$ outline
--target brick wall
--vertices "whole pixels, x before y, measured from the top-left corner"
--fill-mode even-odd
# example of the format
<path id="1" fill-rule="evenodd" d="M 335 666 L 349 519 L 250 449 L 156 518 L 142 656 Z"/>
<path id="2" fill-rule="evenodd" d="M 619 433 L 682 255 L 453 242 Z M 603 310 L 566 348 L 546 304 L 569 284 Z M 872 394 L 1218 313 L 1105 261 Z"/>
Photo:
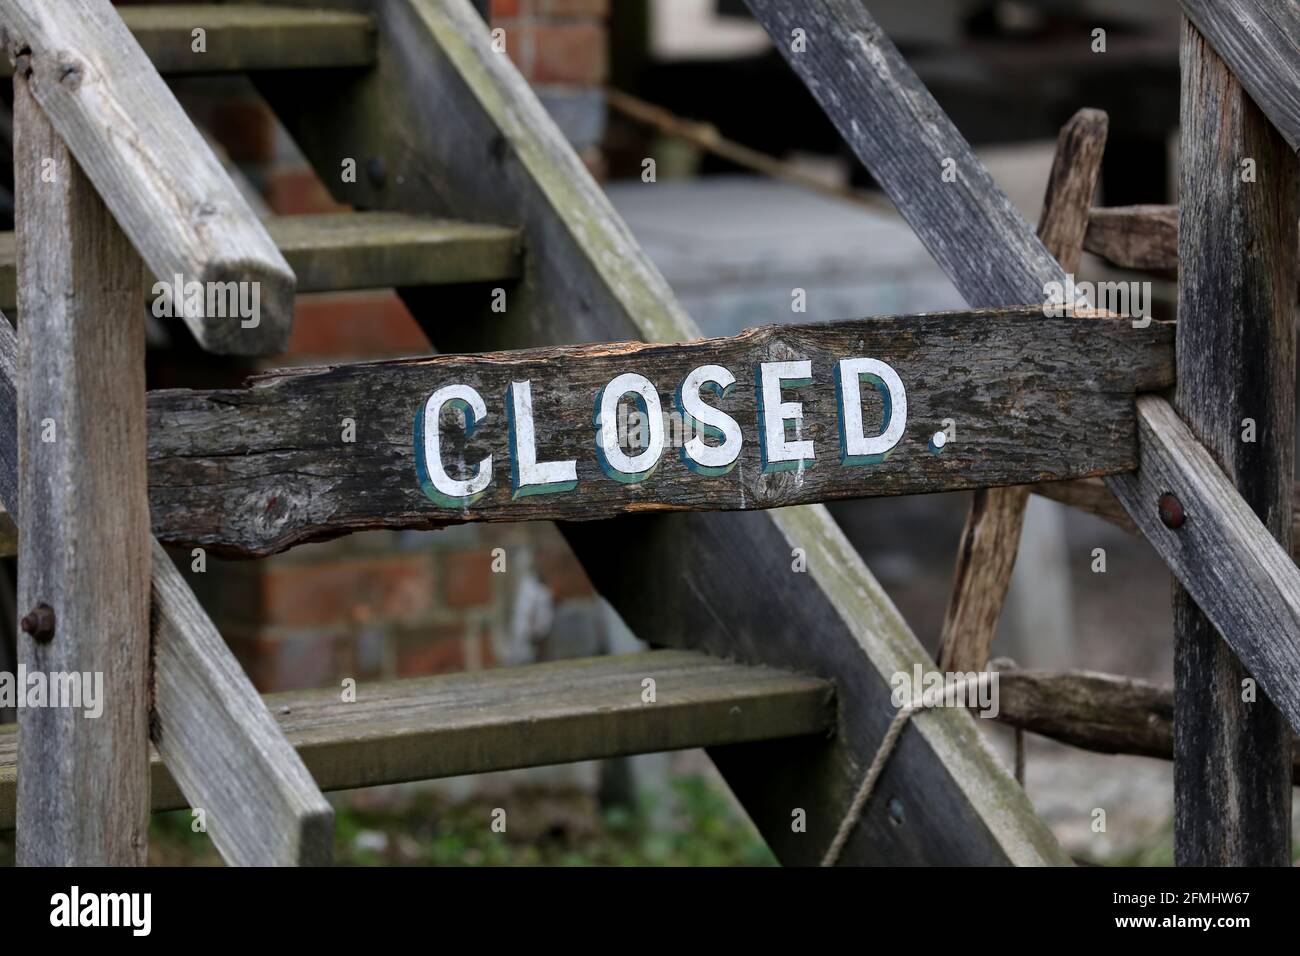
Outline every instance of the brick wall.
<path id="1" fill-rule="evenodd" d="M 209 556 L 204 573 L 194 573 L 188 553 L 178 555 L 180 566 L 259 689 L 270 690 L 328 686 L 347 676 L 363 680 L 418 675 L 602 652 L 617 628 L 553 525 L 529 525 L 469 526 L 434 532 L 374 532 L 354 535 L 258 561 L 232 562 Z M 498 0 L 492 4 L 492 26 L 504 29 L 508 52 L 593 171 L 601 172 L 600 141 L 604 133 L 605 0 Z M 266 213 L 295 214 L 331 211 L 339 208 L 246 80 L 181 81 L 175 88 L 194 120 L 211 132 Z M 299 296 L 289 353 L 265 364 L 347 361 L 426 353 L 430 346 L 405 307 L 390 290 Z M 249 368 L 222 364 L 209 356 L 168 353 L 154 361 L 153 385 L 194 385 L 239 377 Z"/>

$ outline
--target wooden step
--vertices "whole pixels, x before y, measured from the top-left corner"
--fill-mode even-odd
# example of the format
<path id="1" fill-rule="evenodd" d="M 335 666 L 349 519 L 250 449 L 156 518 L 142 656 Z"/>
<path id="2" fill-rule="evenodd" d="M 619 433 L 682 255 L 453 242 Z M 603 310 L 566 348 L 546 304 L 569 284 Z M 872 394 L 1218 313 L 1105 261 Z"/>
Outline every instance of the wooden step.
<path id="1" fill-rule="evenodd" d="M 518 277 L 521 268 L 520 237 L 517 228 L 425 218 L 385 212 L 342 213 L 268 218 L 267 229 L 297 275 L 299 293 L 373 288 L 406 287 L 509 280 Z M 13 232 L 0 232 L 0 309 L 11 311 L 16 307 L 15 246 Z"/>
<path id="2" fill-rule="evenodd" d="M 580 659 L 395 681 L 358 684 L 355 703 L 343 703 L 338 689 L 267 694 L 266 703 L 322 790 L 335 790 L 627 755 L 827 733 L 835 721 L 833 686 L 827 681 L 769 668 L 736 664 L 691 651 L 655 651 L 637 654 Z M 16 725 L 0 725 L 0 829 L 14 826 L 17 738 Z M 152 798 L 155 811 L 187 806 L 155 752 L 152 759 Z M 655 703 L 642 702 L 646 677 L 655 680 Z"/>
<path id="3" fill-rule="evenodd" d="M 150 6 L 123 6 L 117 11 L 160 73 L 167 74 L 217 73 L 289 69 L 365 67 L 375 60 L 375 29 L 373 19 L 366 14 L 284 7 L 213 4 L 165 4 Z M 195 29 L 204 29 L 204 51 L 195 51 Z M 12 67 L 5 57 L 0 70 L 6 76 L 11 75 Z"/>

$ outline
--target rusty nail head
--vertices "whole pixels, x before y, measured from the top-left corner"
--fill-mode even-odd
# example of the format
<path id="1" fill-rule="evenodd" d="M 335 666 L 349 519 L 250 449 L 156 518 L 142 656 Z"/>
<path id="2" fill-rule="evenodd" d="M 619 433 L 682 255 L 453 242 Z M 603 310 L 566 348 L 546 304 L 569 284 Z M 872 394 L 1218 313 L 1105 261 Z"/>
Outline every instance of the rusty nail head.
<path id="1" fill-rule="evenodd" d="M 53 638 L 55 630 L 55 615 L 53 610 L 48 604 L 40 603 L 33 610 L 23 617 L 20 623 L 21 629 L 37 641 L 43 643 L 47 642 Z"/>
<path id="2" fill-rule="evenodd" d="M 1185 513 L 1182 505 L 1178 498 L 1171 493 L 1164 493 L 1158 501 L 1158 508 L 1160 519 L 1165 526 L 1172 529 L 1180 528 L 1185 522 Z"/>

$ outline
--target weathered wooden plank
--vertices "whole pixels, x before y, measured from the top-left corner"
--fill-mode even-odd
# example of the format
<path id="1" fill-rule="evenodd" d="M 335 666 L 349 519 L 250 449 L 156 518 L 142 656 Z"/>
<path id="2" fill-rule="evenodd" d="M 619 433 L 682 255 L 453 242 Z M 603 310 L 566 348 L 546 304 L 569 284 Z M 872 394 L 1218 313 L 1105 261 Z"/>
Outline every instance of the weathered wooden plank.
<path id="1" fill-rule="evenodd" d="M 312 215 L 272 217 L 264 221 L 268 232 L 295 273 L 297 292 L 313 292 L 512 280 L 520 274 L 522 252 L 517 228 L 438 219 L 383 212 L 350 212 Z M 11 232 L 0 232 L 0 309 L 9 310 L 16 305 L 14 240 Z M 146 282 L 150 301 L 156 276 L 148 275 Z"/>
<path id="2" fill-rule="evenodd" d="M 700 336 L 507 57 L 493 52 L 483 24 L 466 0 L 399 0 L 376 7 L 380 53 L 372 79 L 332 75 L 309 84 L 284 72 L 258 81 L 319 171 L 337 169 L 337 142 L 353 143 L 359 155 L 382 156 L 390 173 L 382 183 L 332 184 L 339 199 L 369 208 L 397 208 L 485 221 L 520 223 L 528 251 L 523 279 L 509 292 L 507 313 L 490 313 L 491 291 L 467 289 L 452 301 L 404 290 L 405 301 L 443 352 L 611 340 L 681 341 Z M 642 515 L 608 524 L 568 524 L 562 528 L 589 572 L 601 573 L 601 591 L 638 635 L 655 644 L 711 648 L 720 655 L 834 678 L 841 689 L 839 730 L 834 736 L 711 749 L 733 789 L 781 860 L 794 864 L 820 861 L 889 722 L 890 675 L 926 660 L 925 652 L 823 508 L 812 506 L 763 513 Z M 1069 861 L 1014 782 L 984 746 L 969 715 L 951 710 L 924 717 L 905 733 L 883 779 L 892 800 L 871 803 L 840 858 L 845 862 L 1060 863 Z M 790 812 L 797 806 L 807 811 L 807 833 L 793 833 Z M 807 574 L 791 573 L 792 548 L 808 556 Z M 361 9 L 365 0 L 330 0 L 330 8 Z M 758 586 L 771 600 L 752 600 Z M 451 124 L 460 135 L 440 135 Z"/>
<path id="3" fill-rule="evenodd" d="M 148 811 L 149 617 L 149 521 L 145 465 L 144 318 L 139 258 L 35 101 L 26 76 L 15 81 L 15 177 L 19 298 L 25 317 L 20 330 L 17 438 L 19 522 L 18 604 L 24 620 L 18 643 L 19 668 L 63 687 L 58 702 L 18 710 L 27 743 L 18 756 L 23 772 L 17 794 L 17 860 L 24 865 L 136 865 L 145 863 Z"/>
<path id="4" fill-rule="evenodd" d="M 374 25 L 369 16 L 322 10 L 304 10 L 275 6 L 186 3 L 120 7 L 118 13 L 159 73 L 166 75 L 286 69 L 314 69 L 364 67 L 374 63 Z M 11 75 L 10 63 L 0 64 L 0 75 Z"/>
<path id="5" fill-rule="evenodd" d="M 150 398 L 152 513 L 159 538 L 247 554 L 269 553 L 302 541 L 368 527 L 423 527 L 474 520 L 592 519 L 639 511 L 764 509 L 844 498 L 927 492 L 1126 471 L 1135 465 L 1133 393 L 1171 384 L 1172 328 L 1166 324 L 1135 331 L 1126 320 L 1103 318 L 1044 318 L 1040 310 L 947 314 L 753 330 L 737 336 L 676 345 L 617 344 L 428 358 L 268 373 L 243 390 L 153 392 Z M 956 440 L 947 442 L 946 422 L 953 422 Z M 706 441 L 696 418 L 714 429 Z M 722 397 L 702 382 L 717 381 Z"/>
<path id="6" fill-rule="evenodd" d="M 1196 28 L 1184 18 L 1181 59 L 1179 274 L 1177 405 L 1187 427 L 1165 406 L 1143 408 L 1143 422 L 1156 421 L 1160 450 L 1186 468 L 1205 464 L 1188 460 L 1185 435 L 1195 435 L 1222 469 L 1220 485 L 1236 484 L 1239 496 L 1211 486 L 1213 499 L 1194 497 L 1204 489 L 1191 485 L 1183 502 L 1194 523 L 1208 525 L 1218 546 L 1197 555 L 1181 554 L 1169 562 L 1188 592 L 1175 589 L 1175 859 L 1182 865 L 1291 865 L 1290 725 L 1300 730 L 1300 621 L 1293 615 L 1300 598 L 1300 574 L 1289 557 L 1294 460 L 1295 304 L 1298 188 L 1300 175 L 1295 156 Z M 1257 700 L 1242 693 L 1248 670 L 1269 695 Z M 1173 534 L 1183 540 L 1197 540 L 1199 528 L 1186 526 Z M 1284 577 L 1260 576 L 1259 564 L 1274 572 L 1280 556 Z M 1243 176 L 1242 157 L 1254 160 L 1255 176 Z M 1246 418 L 1259 433 L 1245 442 Z M 1158 493 L 1183 491 L 1172 482 Z M 1120 496 L 1132 515 L 1134 501 Z M 1199 514 L 1216 503 L 1222 511 Z"/>
<path id="7" fill-rule="evenodd" d="M 1138 400 L 1140 464 L 1137 472 L 1112 479 L 1109 483 L 1135 523 L 1165 557 L 1175 575 L 1237 652 L 1246 666 L 1295 728 L 1300 728 L 1300 570 L 1189 429 L 1165 400 L 1145 395 Z M 1184 524 L 1170 528 L 1162 521 L 1157 504 L 1166 493 L 1174 495 L 1181 504 Z M 1209 697 L 1197 703 L 1203 709 L 1207 700 L 1241 696 L 1241 680 L 1221 678 L 1204 691 Z"/>
<path id="8" fill-rule="evenodd" d="M 506 281 L 519 277 L 522 248 L 517 228 L 384 212 L 347 213 L 276 217 L 267 221 L 267 229 L 293 269 L 301 292 Z"/>
<path id="9" fill-rule="evenodd" d="M 374 62 L 374 24 L 367 15 L 276 6 L 190 3 L 119 7 L 119 15 L 159 73 L 166 75 L 288 69 L 315 69 L 365 67 Z M 11 63 L 0 63 L 0 76 L 11 75 Z M 200 39 L 195 30 L 204 31 Z"/>
<path id="10" fill-rule="evenodd" d="M 1231 4 L 1209 0 L 1181 0 L 1182 9 L 1217 55 L 1294 152 L 1300 150 L 1300 5 L 1294 0 L 1235 0 Z"/>
<path id="11" fill-rule="evenodd" d="M 1084 672 L 1055 673 L 1028 671 L 1000 672 L 998 721 L 1075 746 L 1099 753 L 1136 755 L 1172 760 L 1174 755 L 1174 692 L 1171 686 L 1125 677 Z M 1294 749 L 1300 738 L 1293 736 L 1292 783 L 1300 786 L 1300 752 Z"/>
<path id="12" fill-rule="evenodd" d="M 998 672 L 998 721 L 1084 749 L 1100 753 L 1137 755 L 1172 760 L 1174 753 L 1174 694 L 1172 686 L 1127 677 L 1089 672 L 1052 672 L 1011 670 Z M 1300 751 L 1294 748 L 1299 739 L 1293 735 L 1292 782 L 1300 786 Z"/>
<path id="13" fill-rule="evenodd" d="M 322 865 L 330 863 L 333 847 L 333 811 L 218 632 L 162 546 L 153 541 L 154 705 L 157 716 L 151 727 L 151 738 L 172 782 L 170 791 L 187 795 L 184 805 L 203 808 L 208 834 L 226 862 L 235 865 Z"/>
<path id="14" fill-rule="evenodd" d="M 1091 209 L 1083 248 L 1119 267 L 1169 274 L 1176 273 L 1178 266 L 1178 208 L 1170 205 L 1140 205 L 1133 206 Z"/>
<path id="15" fill-rule="evenodd" d="M 1029 492 L 1025 485 L 976 490 L 959 545 L 953 583 L 936 657 L 942 672 L 984 671 L 1015 563 Z M 1078 265 L 1105 146 L 1108 122 L 1105 112 L 1087 109 L 1078 111 L 1061 130 L 1047 184 L 1043 211 L 1038 228 L 1039 237 L 1067 273 L 1073 274 Z"/>
<path id="16" fill-rule="evenodd" d="M 696 747 L 825 734 L 835 726 L 834 687 L 830 681 L 768 668 L 742 665 L 688 651 L 654 651 L 645 653 L 563 661 L 359 685 L 356 702 L 345 703 L 333 689 L 269 694 L 258 707 L 275 714 L 281 730 L 324 791 Z M 17 733 L 0 727 L 0 829 L 12 826 L 12 793 Z M 190 806 L 156 754 L 153 765 L 153 809 L 162 810 Z M 654 680 L 655 701 L 645 702 L 646 679 Z"/>
<path id="17" fill-rule="evenodd" d="M 183 278 L 180 284 L 197 283 L 201 294 L 178 301 L 168 296 L 175 314 L 182 315 L 200 343 L 209 350 L 237 354 L 265 354 L 283 351 L 290 330 L 294 278 L 282 256 L 108 0 L 7 0 L 0 8 L 4 47 L 50 121 L 154 275 Z M 232 290 L 250 309 L 238 311 L 229 297 Z"/>
<path id="18" fill-rule="evenodd" d="M 327 862 L 332 851 L 332 810 L 267 711 L 254 688 L 164 550 L 154 541 L 152 545 L 152 601 L 150 644 L 153 657 L 151 733 L 156 747 L 152 789 L 156 808 L 161 775 L 170 793 L 184 792 L 191 806 L 203 808 L 211 839 L 229 864 L 262 865 Z M 6 505 L 17 500 L 17 443 L 16 338 L 6 319 L 0 321 L 0 496 Z M 0 756 L 0 826 L 13 826 L 16 770 L 16 736 L 12 738 L 9 764 Z M 159 758 L 171 772 L 158 770 Z"/>
<path id="19" fill-rule="evenodd" d="M 796 9 L 767 0 L 747 0 L 778 46 L 835 121 L 845 137 L 969 302 L 977 306 L 1009 301 L 1041 301 L 1048 284 L 1067 280 L 1019 218 L 1005 213 L 1010 203 L 988 178 L 975 157 L 859 2 L 852 0 L 810 0 Z M 1260 644 L 1277 646 L 1275 653 L 1285 657 L 1294 651 L 1290 637 L 1261 632 L 1245 633 L 1239 621 L 1224 637 L 1258 666 L 1275 667 L 1279 662 L 1267 654 L 1253 654 Z M 1214 540 L 1188 538 L 1203 566 L 1211 566 L 1219 550 Z M 1147 535 L 1171 565 L 1181 560 L 1170 539 Z M 1276 668 L 1266 676 L 1272 686 L 1295 686 L 1295 672 Z M 795 27 L 805 29 L 807 55 L 792 52 L 788 38 Z M 1236 141 L 1213 130 L 1199 134 L 1206 143 L 1230 143 L 1235 158 Z M 1217 217 L 1220 223 L 1238 219 L 1241 212 L 1228 208 L 1205 218 L 1207 226 Z M 958 182 L 945 184 L 940 175 L 944 159 L 952 159 Z M 1288 342 L 1265 340 L 1255 352 L 1290 351 Z M 1294 204 L 1277 203 L 1272 207 L 1294 221 Z M 1268 159 L 1259 161 L 1260 170 L 1277 169 L 1270 149 Z M 1222 288 L 1241 287 L 1237 279 L 1223 275 Z M 1258 315 L 1247 323 L 1223 323 L 1253 329 L 1261 320 Z M 1272 289 L 1291 289 L 1294 282 L 1273 282 Z M 1253 136 L 1241 148 L 1266 145 Z M 1108 483 L 1117 490 L 1123 478 L 1110 477 Z M 1194 692 L 1189 698 L 1198 702 L 1212 698 Z M 1225 361 L 1236 352 L 1225 348 L 1219 356 Z M 1279 428 L 1277 434 L 1291 435 L 1290 429 Z M 1273 445 L 1290 445 L 1289 437 Z"/>

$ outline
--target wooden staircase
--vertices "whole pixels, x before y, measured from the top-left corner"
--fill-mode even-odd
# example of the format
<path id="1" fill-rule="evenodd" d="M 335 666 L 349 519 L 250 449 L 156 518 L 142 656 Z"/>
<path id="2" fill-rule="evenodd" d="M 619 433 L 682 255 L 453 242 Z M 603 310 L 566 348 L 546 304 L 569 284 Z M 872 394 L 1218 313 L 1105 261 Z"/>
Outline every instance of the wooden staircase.
<path id="1" fill-rule="evenodd" d="M 152 807 L 205 806 L 213 841 L 231 862 L 321 862 L 329 812 L 294 768 L 305 767 L 324 790 L 689 747 L 706 747 L 780 859 L 791 864 L 817 863 L 846 815 L 853 793 L 892 717 L 890 677 L 927 660 L 919 643 L 822 506 L 814 505 L 769 512 L 664 514 L 561 527 L 600 590 L 638 635 L 652 645 L 677 650 L 360 686 L 356 703 L 343 702 L 336 690 L 272 695 L 260 706 L 181 579 L 155 546 L 155 698 Z M 268 220 L 264 229 L 294 272 L 298 292 L 393 286 L 441 352 L 482 351 L 591 341 L 684 341 L 700 335 L 508 58 L 492 48 L 486 27 L 468 0 L 292 0 L 287 3 L 124 7 L 121 16 L 161 74 L 247 71 L 339 201 L 359 212 Z M 1015 783 L 984 746 L 967 712 L 937 712 L 905 733 L 880 784 L 888 796 L 865 807 L 840 858 L 846 863 L 1063 863 L 1067 859 Z M 14 826 L 20 749 L 15 730 L 0 728 L 0 826 Z M 13 416 L 17 359 L 13 337 L 0 334 L 0 409 Z M 0 308 L 16 304 L 14 236 L 0 236 Z M 1 454 L 0 497 L 16 513 L 17 455 L 11 445 Z M 508 286 L 509 310 L 493 314 L 488 293 L 496 282 Z M 355 182 L 340 179 L 341 160 L 357 162 Z M 655 679 L 656 702 L 642 700 L 645 679 Z M 807 572 L 790 573 L 795 552 L 806 556 Z M 206 30 L 204 53 L 192 47 L 198 27 Z M 248 703 L 247 712 L 224 702 L 231 694 Z"/>

